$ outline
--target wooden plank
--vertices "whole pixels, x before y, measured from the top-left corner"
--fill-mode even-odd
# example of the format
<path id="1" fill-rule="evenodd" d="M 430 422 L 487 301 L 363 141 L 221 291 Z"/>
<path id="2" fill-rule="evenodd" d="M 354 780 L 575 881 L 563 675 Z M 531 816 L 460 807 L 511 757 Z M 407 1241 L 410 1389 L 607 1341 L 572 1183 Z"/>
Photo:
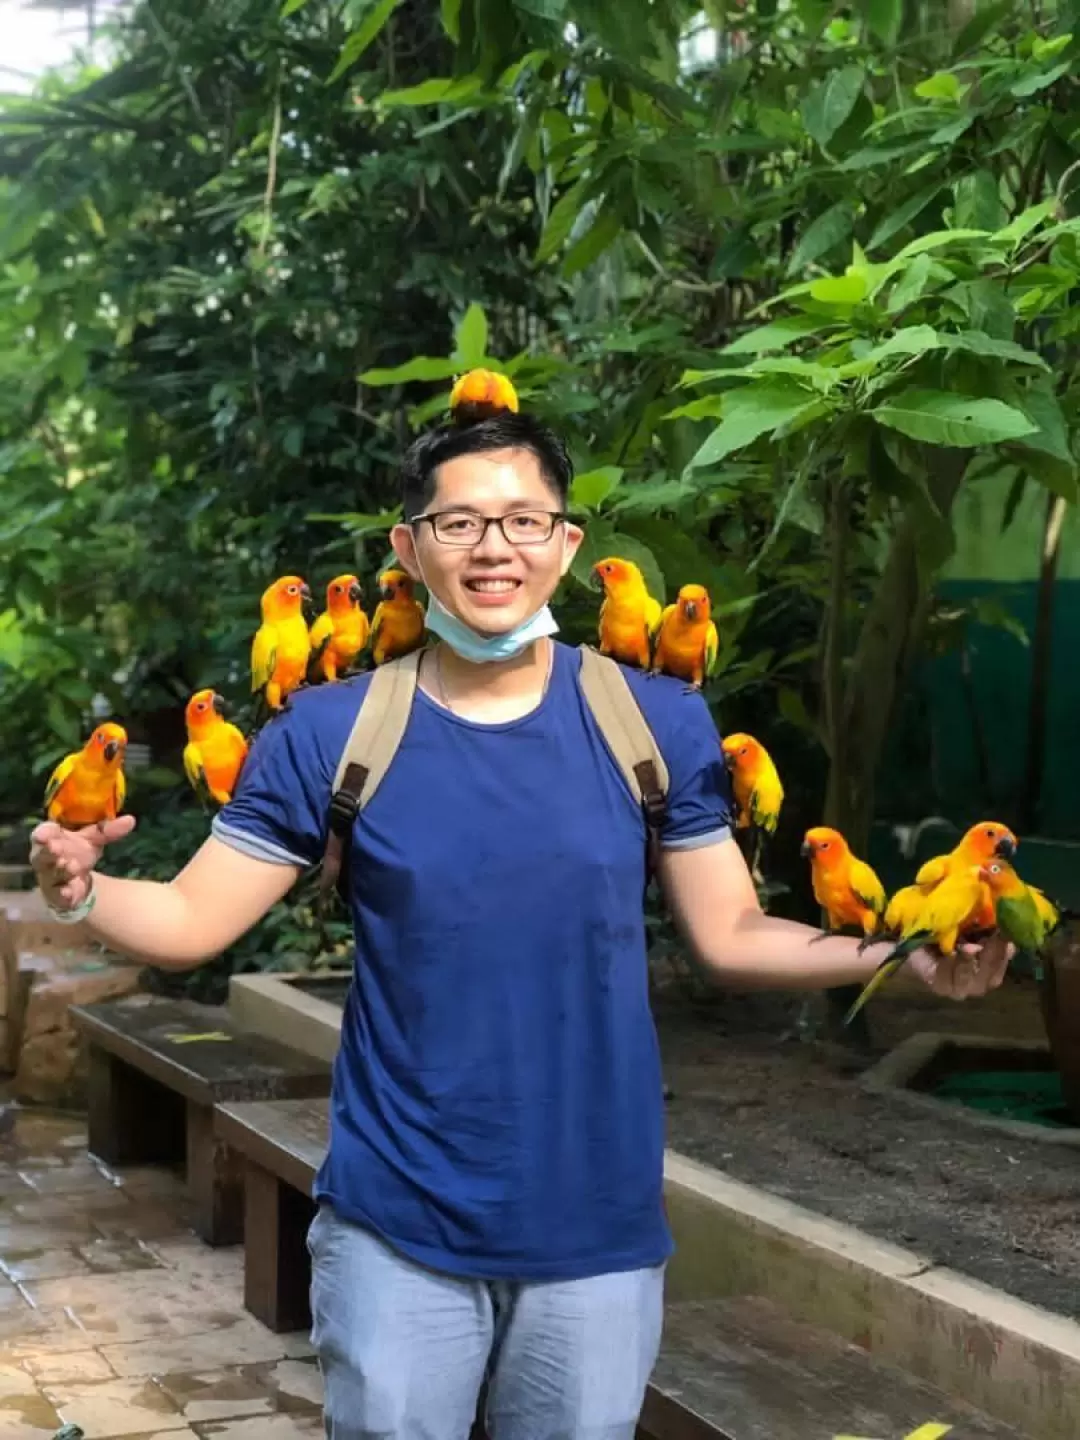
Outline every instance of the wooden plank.
<path id="1" fill-rule="evenodd" d="M 72 1017 L 92 1047 L 103 1049 L 142 1073 L 199 1104 L 209 1105 L 220 1099 L 256 1100 L 327 1094 L 330 1086 L 330 1071 L 324 1063 L 265 1038 L 239 1030 L 230 1021 L 227 1009 L 139 995 L 71 1009 Z"/>
<path id="2" fill-rule="evenodd" d="M 193 1227 L 203 1240 L 212 1246 L 237 1244 L 244 1236 L 244 1168 L 242 1158 L 215 1134 L 212 1107 L 199 1105 L 189 1100 L 186 1105 L 186 1130 L 187 1182 L 194 1204 Z"/>
<path id="3" fill-rule="evenodd" d="M 249 1159 L 246 1164 L 244 1185 L 245 1225 L 244 1307 L 275 1333 L 307 1329 L 310 1325 L 310 1258 L 305 1240 L 316 1208 L 306 1193 L 298 1191 Z"/>
<path id="4" fill-rule="evenodd" d="M 88 1064 L 88 1150 L 109 1165 L 172 1163 L 182 1163 L 185 1153 L 185 1105 L 182 1098 L 152 1081 L 118 1058 L 92 1046 Z"/>
<path id="5" fill-rule="evenodd" d="M 931 1420 L 953 1425 L 950 1440 L 1030 1440 L 1016 1431 L 831 1334 L 793 1321 L 776 1306 L 757 1297 L 741 1296 L 711 1301 L 670 1305 L 666 1312 L 663 1344 L 642 1415 L 642 1434 L 650 1440 L 831 1440 L 838 1434 L 890 1437 L 905 1435 Z"/>
<path id="6" fill-rule="evenodd" d="M 310 1194 L 315 1176 L 327 1149 L 329 1130 L 329 1098 L 321 1097 L 316 1099 L 269 1101 L 230 1102 L 215 1106 L 215 1129 L 220 1138 L 246 1158 L 298 1191 Z"/>

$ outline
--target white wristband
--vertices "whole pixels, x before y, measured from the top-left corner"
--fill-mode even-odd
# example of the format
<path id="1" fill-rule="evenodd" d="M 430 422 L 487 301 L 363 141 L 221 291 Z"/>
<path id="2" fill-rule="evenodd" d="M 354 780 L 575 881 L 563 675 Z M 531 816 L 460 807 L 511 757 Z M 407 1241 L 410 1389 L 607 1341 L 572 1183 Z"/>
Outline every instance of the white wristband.
<path id="1" fill-rule="evenodd" d="M 89 890 L 83 901 L 74 908 L 66 909 L 59 909 L 55 907 L 46 899 L 46 906 L 52 919 L 57 923 L 65 925 L 73 925 L 81 922 L 87 918 L 93 909 L 96 901 L 96 894 L 94 876 L 91 872 Z"/>

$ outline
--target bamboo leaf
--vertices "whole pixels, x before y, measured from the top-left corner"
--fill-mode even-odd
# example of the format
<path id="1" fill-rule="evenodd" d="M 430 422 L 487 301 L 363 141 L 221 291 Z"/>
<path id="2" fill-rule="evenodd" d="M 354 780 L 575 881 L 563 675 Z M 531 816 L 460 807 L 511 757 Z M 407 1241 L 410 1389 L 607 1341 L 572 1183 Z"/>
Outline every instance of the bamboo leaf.
<path id="1" fill-rule="evenodd" d="M 357 62 L 378 36 L 401 0 L 379 0 L 365 18 L 361 25 L 348 39 L 337 62 L 326 83 L 331 84 L 337 80 Z"/>

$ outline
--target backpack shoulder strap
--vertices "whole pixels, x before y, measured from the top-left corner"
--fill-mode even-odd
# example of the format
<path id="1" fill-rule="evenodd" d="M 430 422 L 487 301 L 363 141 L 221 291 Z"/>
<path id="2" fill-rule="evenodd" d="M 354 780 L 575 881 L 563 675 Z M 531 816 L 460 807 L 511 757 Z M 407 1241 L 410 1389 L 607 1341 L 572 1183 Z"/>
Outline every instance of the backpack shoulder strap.
<path id="1" fill-rule="evenodd" d="M 325 900 L 339 883 L 353 826 L 360 809 L 369 802 L 389 769 L 407 727 L 417 684 L 420 650 L 376 668 L 338 763 L 330 802 L 328 840 L 322 861 L 319 888 L 320 898 Z"/>
<path id="2" fill-rule="evenodd" d="M 650 857 L 654 865 L 658 857 L 660 836 L 666 817 L 670 775 L 660 748 L 619 665 L 590 646 L 581 646 L 580 680 L 583 695 L 634 797 L 642 807 L 649 837 Z"/>

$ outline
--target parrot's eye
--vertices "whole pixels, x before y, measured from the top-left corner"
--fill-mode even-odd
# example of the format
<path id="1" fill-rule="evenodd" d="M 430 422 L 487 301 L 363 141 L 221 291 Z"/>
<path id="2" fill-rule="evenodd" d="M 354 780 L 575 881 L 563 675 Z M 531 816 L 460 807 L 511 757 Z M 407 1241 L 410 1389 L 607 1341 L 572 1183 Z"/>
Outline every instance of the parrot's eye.
<path id="1" fill-rule="evenodd" d="M 821 842 L 820 847 L 822 851 L 829 849 L 831 842 Z"/>

